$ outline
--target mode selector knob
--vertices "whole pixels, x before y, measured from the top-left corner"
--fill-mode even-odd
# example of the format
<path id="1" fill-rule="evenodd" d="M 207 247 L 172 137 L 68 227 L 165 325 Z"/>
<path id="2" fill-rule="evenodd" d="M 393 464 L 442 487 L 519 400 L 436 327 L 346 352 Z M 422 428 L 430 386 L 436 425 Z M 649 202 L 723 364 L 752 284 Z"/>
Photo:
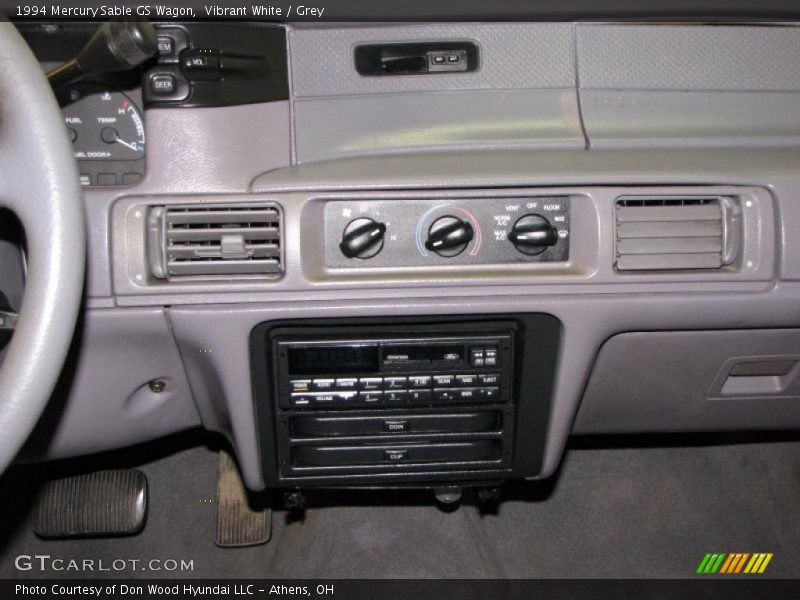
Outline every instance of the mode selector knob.
<path id="1" fill-rule="evenodd" d="M 536 255 L 544 252 L 547 248 L 555 245 L 558 240 L 558 232 L 548 219 L 538 214 L 526 214 L 516 221 L 508 235 L 508 238 L 520 252 L 529 255 Z"/>
<path id="2" fill-rule="evenodd" d="M 473 238 L 474 230 L 471 224 L 456 217 L 447 215 L 440 218 L 433 222 L 429 229 L 427 241 L 425 243 L 425 248 L 444 257 L 453 257 L 463 252 Z"/>
<path id="3" fill-rule="evenodd" d="M 386 225 L 365 217 L 352 220 L 344 229 L 342 240 L 339 245 L 341 252 L 348 258 L 370 259 L 379 253 L 383 247 Z"/>

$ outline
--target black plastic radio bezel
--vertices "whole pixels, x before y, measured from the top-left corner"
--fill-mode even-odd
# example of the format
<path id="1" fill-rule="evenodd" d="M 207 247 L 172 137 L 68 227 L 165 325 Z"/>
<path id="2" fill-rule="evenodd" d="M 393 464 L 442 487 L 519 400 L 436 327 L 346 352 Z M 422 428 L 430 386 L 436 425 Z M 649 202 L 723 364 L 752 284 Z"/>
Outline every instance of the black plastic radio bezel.
<path id="1" fill-rule="evenodd" d="M 462 316 L 347 318 L 272 321 L 259 324 L 252 330 L 250 338 L 252 378 L 262 468 L 267 485 L 272 488 L 394 486 L 425 486 L 448 482 L 487 482 L 536 476 L 541 472 L 561 325 L 555 317 L 545 314 L 491 314 Z M 514 341 L 510 403 L 481 404 L 482 408 L 493 407 L 503 411 L 512 427 L 502 434 L 512 449 L 510 455 L 492 468 L 461 468 L 455 465 L 447 469 L 392 469 L 355 472 L 345 469 L 323 474 L 289 476 L 280 469 L 279 457 L 285 456 L 285 436 L 281 429 L 293 411 L 279 408 L 278 401 L 280 370 L 276 351 L 278 338 L 286 340 L 288 336 L 299 339 L 340 339 L 345 331 L 349 337 L 392 336 L 398 337 L 439 335 L 469 337 L 499 330 L 513 331 Z M 476 405 L 348 410 L 314 410 L 313 415 L 402 416 L 412 410 L 417 414 L 433 414 L 476 410 Z"/>

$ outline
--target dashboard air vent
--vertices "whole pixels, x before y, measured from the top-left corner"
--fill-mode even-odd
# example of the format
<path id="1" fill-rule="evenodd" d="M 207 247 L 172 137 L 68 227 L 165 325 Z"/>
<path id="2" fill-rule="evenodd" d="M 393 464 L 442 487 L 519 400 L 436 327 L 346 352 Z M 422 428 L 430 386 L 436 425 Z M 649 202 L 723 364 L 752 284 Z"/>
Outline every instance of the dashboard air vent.
<path id="1" fill-rule="evenodd" d="M 616 206 L 616 270 L 621 271 L 720 269 L 734 262 L 738 255 L 741 242 L 741 213 L 738 202 L 735 198 L 721 197 L 626 197 L 618 200 Z"/>
<path id="2" fill-rule="evenodd" d="M 152 276 L 163 279 L 194 277 L 206 278 L 277 277 L 282 272 L 281 251 L 280 211 L 276 205 L 226 205 L 176 206 L 151 208 L 148 221 L 148 251 Z"/>

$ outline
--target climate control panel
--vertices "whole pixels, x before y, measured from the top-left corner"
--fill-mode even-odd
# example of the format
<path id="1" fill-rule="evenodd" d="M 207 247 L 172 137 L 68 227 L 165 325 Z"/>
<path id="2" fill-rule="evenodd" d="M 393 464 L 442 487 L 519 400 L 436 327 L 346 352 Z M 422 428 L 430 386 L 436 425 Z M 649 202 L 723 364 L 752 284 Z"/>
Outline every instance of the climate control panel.
<path id="1" fill-rule="evenodd" d="M 402 267 L 567 262 L 569 258 L 571 197 L 567 196 L 530 196 L 505 198 L 340 200 L 327 201 L 325 207 L 325 245 L 327 266 L 334 268 L 383 268 Z"/>

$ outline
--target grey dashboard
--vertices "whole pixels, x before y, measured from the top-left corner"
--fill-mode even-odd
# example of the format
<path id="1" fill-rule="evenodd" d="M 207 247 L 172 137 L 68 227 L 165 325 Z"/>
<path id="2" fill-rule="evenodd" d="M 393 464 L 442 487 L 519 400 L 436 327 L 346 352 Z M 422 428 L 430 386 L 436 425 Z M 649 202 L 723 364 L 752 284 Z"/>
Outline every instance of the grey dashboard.
<path id="1" fill-rule="evenodd" d="M 544 313 L 557 317 L 561 328 L 540 478 L 555 472 L 569 434 L 799 427 L 800 421 L 796 340 L 800 291 L 800 29 L 793 24 L 720 26 L 616 23 L 433 24 L 284 26 L 288 98 L 218 107 L 151 105 L 142 109 L 146 147 L 142 179 L 128 185 L 85 187 L 89 245 L 85 322 L 71 385 L 55 422 L 30 455 L 51 458 L 90 452 L 142 441 L 197 425 L 225 434 L 235 446 L 246 483 L 255 490 L 265 486 L 260 460 L 271 450 L 258 434 L 248 338 L 257 324 L 277 320 Z M 169 248 L 158 245 L 172 216 L 222 210 L 269 211 L 270 248 L 260 255 L 271 271 L 178 273 L 169 267 Z M 353 48 L 360 44 L 432 43 L 470 41 L 480 50 L 476 71 L 364 77 L 354 69 Z M 341 236 L 355 217 L 385 225 L 381 250 L 370 258 L 348 258 L 340 253 Z M 513 227 L 533 212 L 555 223 L 552 246 L 526 255 L 508 241 Z M 470 238 L 450 257 L 424 247 L 435 221 L 456 212 L 467 222 Z M 626 242 L 626 207 L 639 222 L 681 223 L 666 243 L 659 234 L 646 247 Z M 650 258 L 626 270 L 627 250 Z M 150 381 L 165 381 L 167 393 L 153 392 Z M 783 373 L 763 367 L 776 362 L 791 364 Z M 222 231 L 228 244 L 252 243 Z M 748 376 L 736 375 L 738 364 L 752 365 Z M 717 228 L 708 233 L 708 214 Z"/>

